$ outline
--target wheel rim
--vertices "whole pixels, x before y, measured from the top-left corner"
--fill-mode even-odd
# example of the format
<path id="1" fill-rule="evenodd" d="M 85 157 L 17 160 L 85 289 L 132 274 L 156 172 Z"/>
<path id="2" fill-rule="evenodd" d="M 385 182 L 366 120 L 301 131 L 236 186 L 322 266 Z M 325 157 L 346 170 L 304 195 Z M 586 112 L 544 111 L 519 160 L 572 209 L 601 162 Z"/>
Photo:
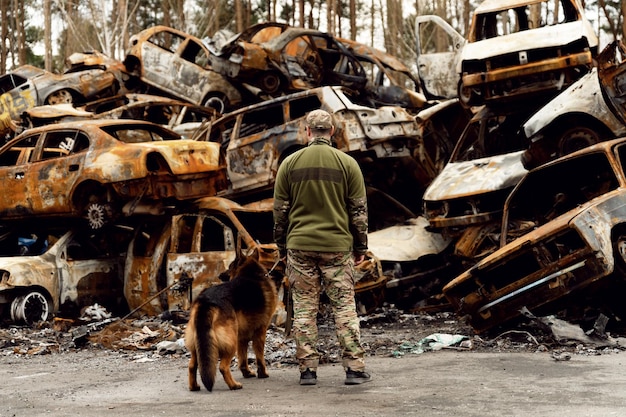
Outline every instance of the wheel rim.
<path id="1" fill-rule="evenodd" d="M 94 203 L 88 206 L 86 211 L 87 219 L 89 224 L 92 229 L 99 229 L 104 226 L 106 217 L 105 212 L 105 208 L 102 204 Z"/>
<path id="2" fill-rule="evenodd" d="M 35 291 L 17 297 L 13 300 L 11 308 L 11 317 L 14 322 L 24 322 L 30 325 L 37 323 L 39 321 L 46 321 L 50 313 L 50 309 L 48 301 L 44 295 L 39 292 Z"/>
<path id="3" fill-rule="evenodd" d="M 566 155 L 573 152 L 590 146 L 599 142 L 599 137 L 595 132 L 585 128 L 573 131 L 562 138 L 560 145 L 560 150 L 561 156 Z"/>
<path id="4" fill-rule="evenodd" d="M 225 104 L 223 100 L 218 97 L 211 97 L 206 101 L 205 106 L 214 109 L 221 114 L 224 113 L 225 108 Z"/>
<path id="5" fill-rule="evenodd" d="M 60 90 L 50 95 L 47 100 L 49 104 L 53 105 L 66 103 L 70 104 L 73 102 L 73 98 L 71 94 L 68 90 Z"/>
<path id="6" fill-rule="evenodd" d="M 621 261 L 621 265 L 626 265 L 626 235 L 620 235 L 616 240 L 615 244 L 616 254 L 619 258 L 618 260 Z"/>

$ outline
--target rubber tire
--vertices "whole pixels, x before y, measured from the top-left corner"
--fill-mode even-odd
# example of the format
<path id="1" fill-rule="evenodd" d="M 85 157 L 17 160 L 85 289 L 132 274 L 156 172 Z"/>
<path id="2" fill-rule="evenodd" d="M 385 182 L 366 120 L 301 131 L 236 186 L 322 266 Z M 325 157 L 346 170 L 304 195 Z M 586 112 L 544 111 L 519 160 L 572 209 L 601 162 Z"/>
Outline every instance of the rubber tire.
<path id="1" fill-rule="evenodd" d="M 560 157 L 595 144 L 602 141 L 602 137 L 594 130 L 588 127 L 580 126 L 568 130 L 561 135 L 558 142 L 558 156 Z"/>

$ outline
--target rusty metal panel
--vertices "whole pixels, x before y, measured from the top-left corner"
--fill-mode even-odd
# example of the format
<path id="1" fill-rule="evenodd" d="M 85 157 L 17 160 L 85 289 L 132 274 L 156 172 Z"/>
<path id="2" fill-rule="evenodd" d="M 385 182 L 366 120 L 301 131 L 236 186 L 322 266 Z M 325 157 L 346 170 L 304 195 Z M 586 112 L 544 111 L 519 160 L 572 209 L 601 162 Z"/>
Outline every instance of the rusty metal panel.
<path id="1" fill-rule="evenodd" d="M 161 313 L 168 308 L 163 297 L 159 297 L 159 293 L 165 288 L 165 280 L 161 277 L 163 265 L 169 246 L 171 235 L 171 225 L 168 221 L 158 225 L 146 226 L 137 230 L 134 238 L 129 244 L 125 263 L 124 278 L 124 294 L 131 311 L 136 310 L 144 314 L 156 315 Z"/>
<path id="2" fill-rule="evenodd" d="M 169 310 L 181 310 L 185 311 L 189 310 L 191 304 L 191 300 L 195 299 L 200 293 L 204 289 L 220 283 L 219 275 L 227 270 L 229 266 L 236 258 L 236 251 L 226 251 L 222 252 L 186 253 L 183 254 L 168 253 L 166 260 L 167 264 L 167 286 L 173 286 L 167 295 Z M 188 285 L 186 280 L 192 280 Z"/>

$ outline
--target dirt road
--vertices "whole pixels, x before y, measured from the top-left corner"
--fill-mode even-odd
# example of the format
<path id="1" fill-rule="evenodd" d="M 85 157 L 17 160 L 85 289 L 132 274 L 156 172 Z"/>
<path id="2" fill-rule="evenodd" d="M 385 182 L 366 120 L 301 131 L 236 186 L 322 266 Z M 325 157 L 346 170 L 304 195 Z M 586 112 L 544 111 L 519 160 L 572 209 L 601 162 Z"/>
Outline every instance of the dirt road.
<path id="1" fill-rule="evenodd" d="M 460 352 L 447 350 L 406 355 L 400 358 L 384 357 L 368 357 L 368 366 L 374 377 L 372 382 L 358 386 L 343 386 L 344 373 L 340 365 L 328 364 L 318 369 L 318 386 L 301 387 L 297 384 L 298 372 L 295 367 L 271 368 L 269 379 L 243 379 L 244 389 L 230 392 L 219 376 L 213 392 L 189 392 L 186 386 L 186 355 L 164 356 L 153 361 L 138 360 L 133 355 L 103 350 L 86 350 L 76 352 L 36 356 L 3 356 L 0 361 L 0 416 L 111 416 L 115 415 L 150 416 L 418 416 L 588 416 L 626 415 L 626 353 L 613 352 L 595 356 L 573 354 L 568 361 L 556 361 L 549 352 L 527 353 L 492 353 Z"/>

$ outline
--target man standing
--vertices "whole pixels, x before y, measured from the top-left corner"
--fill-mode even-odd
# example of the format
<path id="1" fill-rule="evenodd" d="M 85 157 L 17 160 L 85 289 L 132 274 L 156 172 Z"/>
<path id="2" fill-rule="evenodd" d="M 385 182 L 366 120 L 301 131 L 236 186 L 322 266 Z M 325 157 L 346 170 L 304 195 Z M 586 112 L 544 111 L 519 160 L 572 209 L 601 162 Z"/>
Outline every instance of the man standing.
<path id="1" fill-rule="evenodd" d="M 315 385 L 317 381 L 317 368 L 319 364 L 317 316 L 321 291 L 323 286 L 330 301 L 334 317 L 337 337 L 342 349 L 342 361 L 346 374 L 345 384 L 352 385 L 370 381 L 372 377 L 365 371 L 364 350 L 360 341 L 360 326 L 356 311 L 354 285 L 354 267 L 364 260 L 367 249 L 367 203 L 364 181 L 359 165 L 352 157 L 332 147 L 331 143 L 334 127 L 331 115 L 323 110 L 314 110 L 306 116 L 306 127 L 309 143 L 307 147 L 287 157 L 279 167 L 274 190 L 274 237 L 280 251 L 281 258 L 287 257 L 287 270 L 292 294 L 294 314 L 293 330 L 297 349 L 296 354 L 299 364 L 301 385 Z"/>

